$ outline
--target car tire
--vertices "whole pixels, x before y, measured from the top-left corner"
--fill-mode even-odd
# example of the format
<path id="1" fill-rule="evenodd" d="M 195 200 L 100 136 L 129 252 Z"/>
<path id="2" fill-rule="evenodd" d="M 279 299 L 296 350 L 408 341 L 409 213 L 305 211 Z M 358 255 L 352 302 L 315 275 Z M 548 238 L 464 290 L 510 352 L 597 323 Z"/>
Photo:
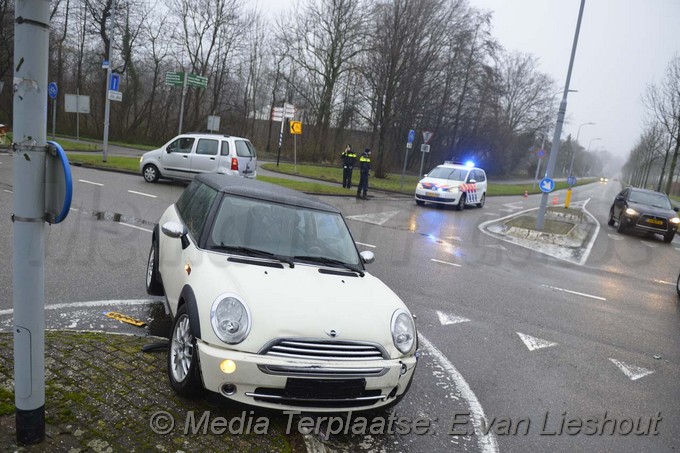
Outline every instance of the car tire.
<path id="1" fill-rule="evenodd" d="M 466 198 L 466 194 L 464 193 L 462 193 L 458 203 L 456 206 L 457 211 L 461 211 L 465 209 Z"/>
<path id="2" fill-rule="evenodd" d="M 610 210 L 608 221 L 608 225 L 610 226 L 614 226 L 615 222 L 613 215 L 614 209 L 613 211 L 613 206 Z"/>
<path id="3" fill-rule="evenodd" d="M 664 235 L 664 242 L 666 243 L 670 243 L 673 241 L 675 234 L 675 232 L 669 232 L 665 234 Z"/>
<path id="4" fill-rule="evenodd" d="M 676 291 L 678 295 L 679 297 L 680 295 L 680 274 L 676 282 Z"/>
<path id="5" fill-rule="evenodd" d="M 153 183 L 157 182 L 160 176 L 160 172 L 156 166 L 152 164 L 148 164 L 143 167 L 142 175 L 143 175 L 145 181 L 149 183 Z"/>
<path id="6" fill-rule="evenodd" d="M 625 215 L 624 217 L 621 213 L 619 216 L 617 231 L 619 233 L 624 233 L 626 229 L 625 222 Z"/>
<path id="7" fill-rule="evenodd" d="M 196 340 L 192 332 L 189 316 L 186 309 L 186 305 L 182 305 L 178 310 L 173 322 L 168 350 L 167 362 L 169 382 L 171 386 L 180 396 L 191 397 L 198 395 L 203 389 L 200 374 L 200 368 Z"/>
<path id="8" fill-rule="evenodd" d="M 476 205 L 478 208 L 482 208 L 484 206 L 485 202 L 485 193 L 483 193 L 479 203 L 476 204 Z"/>
<path id="9" fill-rule="evenodd" d="M 158 272 L 158 263 L 159 259 L 158 254 L 158 244 L 156 240 L 153 240 L 149 253 L 147 264 L 146 281 L 146 290 L 149 295 L 161 296 L 164 295 L 164 290 Z"/>
<path id="10" fill-rule="evenodd" d="M 422 206 L 426 203 L 424 201 L 416 199 L 415 201 L 418 206 Z"/>

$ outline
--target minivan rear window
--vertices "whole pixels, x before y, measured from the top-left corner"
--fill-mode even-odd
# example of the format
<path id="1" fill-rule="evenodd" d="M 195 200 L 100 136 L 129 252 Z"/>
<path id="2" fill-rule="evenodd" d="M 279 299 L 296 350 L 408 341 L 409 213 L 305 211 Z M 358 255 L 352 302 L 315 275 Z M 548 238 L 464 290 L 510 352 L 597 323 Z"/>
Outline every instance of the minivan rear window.
<path id="1" fill-rule="evenodd" d="M 242 157 L 255 157 L 255 150 L 251 143 L 246 141 L 240 140 L 236 140 L 235 143 L 237 156 Z"/>

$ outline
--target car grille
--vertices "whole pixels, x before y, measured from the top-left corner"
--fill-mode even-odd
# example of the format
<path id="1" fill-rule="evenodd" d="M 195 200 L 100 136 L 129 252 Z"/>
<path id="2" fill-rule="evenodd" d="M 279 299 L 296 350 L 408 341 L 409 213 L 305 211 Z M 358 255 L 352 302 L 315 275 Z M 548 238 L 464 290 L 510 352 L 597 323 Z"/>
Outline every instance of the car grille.
<path id="1" fill-rule="evenodd" d="M 373 366 L 354 366 L 348 362 L 362 361 L 377 361 L 389 358 L 384 350 L 378 346 L 373 344 L 360 342 L 299 339 L 282 339 L 272 344 L 264 350 L 263 355 L 282 358 L 308 361 L 323 361 L 317 364 L 294 365 L 289 364 L 275 365 L 262 365 L 258 367 L 264 372 L 270 374 L 335 377 L 364 376 L 378 376 L 387 372 L 387 368 L 379 365 Z M 325 366 L 324 361 L 347 362 L 349 366 Z"/>
<path id="2" fill-rule="evenodd" d="M 338 408 L 364 406 L 370 406 L 385 398 L 379 390 L 365 390 L 366 383 L 365 379 L 309 379 L 289 378 L 284 389 L 277 388 L 257 387 L 254 392 L 245 393 L 258 401 L 265 401 L 270 403 L 304 407 L 323 407 Z"/>
<path id="3" fill-rule="evenodd" d="M 638 220 L 637 225 L 641 227 L 659 230 L 666 231 L 668 228 L 668 223 L 666 218 L 662 217 L 655 216 L 649 215 L 642 215 Z"/>
<path id="4" fill-rule="evenodd" d="M 385 351 L 375 344 L 350 341 L 333 341 L 301 339 L 283 339 L 274 343 L 265 349 L 262 354 L 272 356 L 304 360 L 358 361 L 389 359 L 389 357 Z"/>

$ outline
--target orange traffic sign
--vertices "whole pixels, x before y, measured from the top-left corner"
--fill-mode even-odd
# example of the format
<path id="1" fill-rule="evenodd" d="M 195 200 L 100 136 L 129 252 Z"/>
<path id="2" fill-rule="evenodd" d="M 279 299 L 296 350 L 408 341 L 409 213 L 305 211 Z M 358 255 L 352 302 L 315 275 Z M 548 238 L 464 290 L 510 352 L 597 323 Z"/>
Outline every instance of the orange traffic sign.
<path id="1" fill-rule="evenodd" d="M 290 134 L 295 135 L 301 135 L 302 133 L 302 122 L 300 121 L 290 121 Z"/>

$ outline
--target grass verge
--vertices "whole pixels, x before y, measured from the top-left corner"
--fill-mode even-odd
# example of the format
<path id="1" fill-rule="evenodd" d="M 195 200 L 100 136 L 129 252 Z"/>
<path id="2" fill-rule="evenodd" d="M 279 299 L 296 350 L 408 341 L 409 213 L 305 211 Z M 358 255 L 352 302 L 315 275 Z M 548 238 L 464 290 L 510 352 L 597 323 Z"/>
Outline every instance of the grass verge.
<path id="1" fill-rule="evenodd" d="M 69 152 L 68 155 L 69 162 L 72 164 L 82 164 L 95 166 L 105 168 L 124 170 L 138 172 L 139 170 L 139 158 L 135 157 L 115 156 L 108 156 L 107 162 L 102 162 L 102 155 L 96 155 L 76 153 Z"/>

